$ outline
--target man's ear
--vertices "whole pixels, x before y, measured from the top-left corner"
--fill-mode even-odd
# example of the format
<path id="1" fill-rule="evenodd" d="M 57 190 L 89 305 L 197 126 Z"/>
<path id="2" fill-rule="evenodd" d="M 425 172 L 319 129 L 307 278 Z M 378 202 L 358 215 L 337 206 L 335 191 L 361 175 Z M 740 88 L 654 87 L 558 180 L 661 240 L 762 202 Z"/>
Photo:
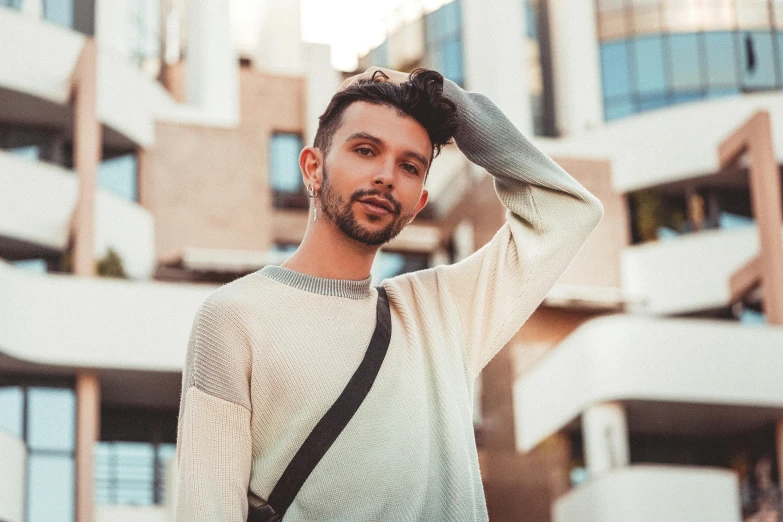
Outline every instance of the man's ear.
<path id="1" fill-rule="evenodd" d="M 428 190 L 424 189 L 417 205 L 411 218 L 408 223 L 409 225 L 413 221 L 418 214 L 426 205 L 428 201 Z"/>
<path id="2" fill-rule="evenodd" d="M 305 186 L 310 187 L 315 191 L 320 191 L 323 180 L 323 155 L 321 150 L 311 146 L 307 146 L 301 152 L 299 158 L 299 164 Z"/>

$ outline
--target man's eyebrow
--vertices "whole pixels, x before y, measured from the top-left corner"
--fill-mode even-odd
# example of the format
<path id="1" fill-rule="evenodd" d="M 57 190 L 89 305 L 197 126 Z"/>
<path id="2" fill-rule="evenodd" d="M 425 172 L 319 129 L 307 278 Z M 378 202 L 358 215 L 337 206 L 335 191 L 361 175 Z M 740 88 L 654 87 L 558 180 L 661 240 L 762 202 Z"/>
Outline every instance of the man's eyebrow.
<path id="1" fill-rule="evenodd" d="M 363 139 L 374 143 L 377 145 L 383 145 L 383 140 L 366 132 L 357 132 L 348 136 L 345 141 L 346 143 L 356 139 Z M 420 162 L 426 169 L 429 163 L 425 156 L 414 151 L 408 150 L 403 152 L 403 155 L 409 157 L 413 158 Z"/>

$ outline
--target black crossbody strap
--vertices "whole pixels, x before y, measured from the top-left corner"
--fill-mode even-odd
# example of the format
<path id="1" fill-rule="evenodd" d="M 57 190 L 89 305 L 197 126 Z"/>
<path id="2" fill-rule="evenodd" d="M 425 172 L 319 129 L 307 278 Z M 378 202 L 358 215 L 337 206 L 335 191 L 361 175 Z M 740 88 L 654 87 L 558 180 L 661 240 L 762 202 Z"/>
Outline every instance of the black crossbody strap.
<path id="1" fill-rule="evenodd" d="M 371 388 L 383 362 L 388 348 L 391 336 L 391 315 L 387 296 L 383 287 L 377 287 L 378 297 L 376 315 L 376 326 L 364 358 L 339 397 L 318 423 L 304 442 L 285 470 L 269 497 L 267 509 L 271 507 L 278 516 L 284 515 L 308 477 L 356 412 Z"/>

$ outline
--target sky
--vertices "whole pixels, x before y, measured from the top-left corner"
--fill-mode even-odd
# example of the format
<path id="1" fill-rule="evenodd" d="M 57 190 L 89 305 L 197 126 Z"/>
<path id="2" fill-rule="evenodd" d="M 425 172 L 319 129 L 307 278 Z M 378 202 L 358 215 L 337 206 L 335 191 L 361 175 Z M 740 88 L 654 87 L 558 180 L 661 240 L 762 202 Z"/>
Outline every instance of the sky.
<path id="1" fill-rule="evenodd" d="M 357 56 L 363 54 L 383 42 L 388 30 L 392 30 L 401 22 L 417 18 L 423 12 L 429 12 L 451 0 L 300 0 L 302 37 L 307 42 L 332 44 L 332 63 L 335 68 L 346 71 L 354 71 L 357 65 Z"/>

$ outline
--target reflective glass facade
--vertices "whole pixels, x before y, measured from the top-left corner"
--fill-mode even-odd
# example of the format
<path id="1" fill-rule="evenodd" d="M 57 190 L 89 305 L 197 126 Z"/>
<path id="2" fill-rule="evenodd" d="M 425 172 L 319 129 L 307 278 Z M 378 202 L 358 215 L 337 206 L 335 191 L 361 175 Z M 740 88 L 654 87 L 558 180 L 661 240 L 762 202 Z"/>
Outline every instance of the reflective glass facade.
<path id="1" fill-rule="evenodd" d="M 59 387 L 6 383 L 0 380 L 0 429 L 8 432 L 24 441 L 28 449 L 26 495 L 26 522 L 73 522 L 75 518 L 75 464 L 74 460 L 76 429 L 76 404 L 75 393 L 71 387 Z"/>
<path id="2" fill-rule="evenodd" d="M 783 37 L 778 33 L 783 26 L 783 0 L 597 0 L 597 15 L 604 97 L 605 120 L 610 120 L 661 107 L 707 98 L 783 88 Z"/>
<path id="3" fill-rule="evenodd" d="M 459 0 L 454 1 L 426 15 L 424 21 L 425 30 L 426 62 L 427 67 L 437 70 L 447 78 L 462 86 L 464 85 L 464 80 L 461 3 Z"/>

